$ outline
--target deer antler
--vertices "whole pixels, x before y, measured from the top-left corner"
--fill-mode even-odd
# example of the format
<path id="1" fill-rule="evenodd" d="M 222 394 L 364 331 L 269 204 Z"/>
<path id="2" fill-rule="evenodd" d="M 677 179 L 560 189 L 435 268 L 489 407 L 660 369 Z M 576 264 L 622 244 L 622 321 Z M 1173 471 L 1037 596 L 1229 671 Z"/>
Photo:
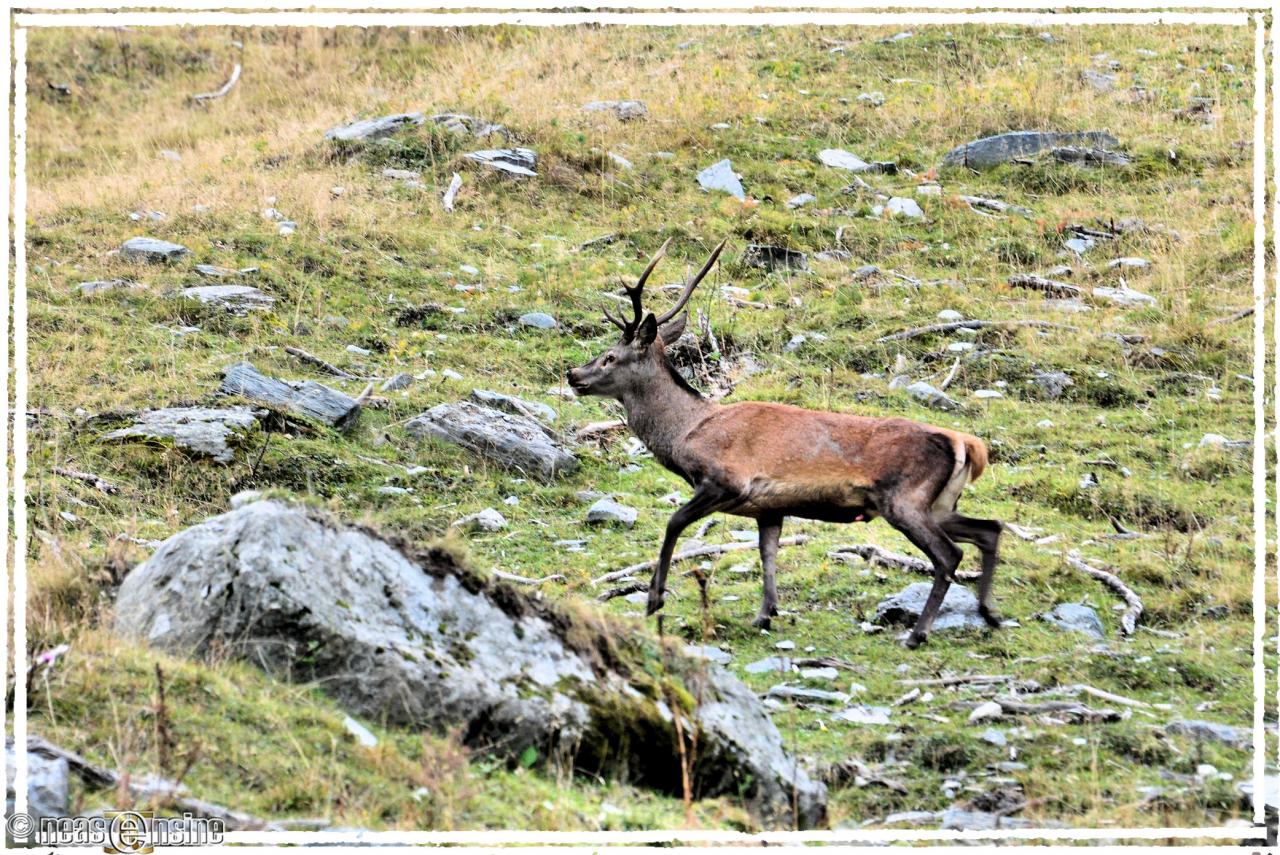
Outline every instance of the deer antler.
<path id="1" fill-rule="evenodd" d="M 625 323 L 616 318 L 605 308 L 604 312 L 606 320 L 618 327 L 622 331 L 625 340 L 629 340 L 633 337 L 643 318 L 642 292 L 645 284 L 655 268 L 666 252 L 671 242 L 669 237 L 656 252 L 634 286 L 623 286 L 626 294 L 631 300 L 633 311 L 633 319 L 629 322 Z"/>
<path id="2" fill-rule="evenodd" d="M 715 263 L 727 243 L 727 237 L 713 251 L 699 272 L 687 282 L 677 302 L 673 307 L 656 319 L 658 324 L 668 321 L 681 311 L 687 303 L 693 292 Z"/>

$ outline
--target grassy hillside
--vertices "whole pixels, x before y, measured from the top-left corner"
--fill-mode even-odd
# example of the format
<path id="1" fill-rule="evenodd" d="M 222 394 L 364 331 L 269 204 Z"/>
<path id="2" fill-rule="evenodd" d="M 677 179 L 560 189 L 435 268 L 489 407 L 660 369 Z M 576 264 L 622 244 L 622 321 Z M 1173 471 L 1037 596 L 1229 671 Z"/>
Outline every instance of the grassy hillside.
<path id="1" fill-rule="evenodd" d="M 858 691 L 855 700 L 887 707 L 908 690 L 901 680 L 993 673 L 1050 686 L 1081 683 L 1151 704 L 1112 724 L 999 724 L 1008 745 L 994 746 L 954 703 L 977 698 L 963 686 L 893 709 L 891 727 L 843 724 L 821 708 L 781 707 L 774 718 L 792 746 L 817 766 L 858 757 L 899 786 L 833 786 L 832 824 L 856 824 L 905 810 L 939 810 L 996 787 L 1021 786 L 1026 818 L 1086 826 L 1215 825 L 1250 814 L 1234 784 L 1249 777 L 1250 752 L 1162 731 L 1170 718 L 1202 718 L 1247 728 L 1252 718 L 1252 521 L 1250 451 L 1198 446 L 1203 435 L 1252 436 L 1252 371 L 1252 319 L 1212 324 L 1251 303 L 1251 30 L 1085 27 L 1053 30 L 957 26 L 895 31 L 846 28 L 351 30 L 35 31 L 30 40 L 29 239 L 33 399 L 31 639 L 36 650 L 67 642 L 72 651 L 32 696 L 32 728 L 97 759 L 143 772 L 163 764 L 153 715 L 157 659 L 173 681 L 167 701 L 193 793 L 266 816 L 329 816 L 336 824 L 396 827 L 641 827 L 685 822 L 678 798 L 485 764 L 443 737 L 383 731 L 379 749 L 361 749 L 341 726 L 341 714 L 314 689 L 273 685 L 247 668 L 171 662 L 111 636 L 112 586 L 149 551 L 119 536 L 155 541 L 224 509 L 236 491 L 270 488 L 423 541 L 443 536 L 451 520 L 494 506 L 511 522 L 502 533 L 450 536 L 475 567 L 567 581 L 542 586 L 544 596 L 593 599 L 592 577 L 655 556 L 673 493 L 688 486 L 618 438 L 580 447 L 582 470 L 550 487 L 519 479 L 448 446 L 412 441 L 400 425 L 429 407 L 485 388 L 551 404 L 564 431 L 620 415 L 615 404 L 553 395 L 565 372 L 614 341 L 599 311 L 667 237 L 674 245 L 654 284 L 673 282 L 727 234 L 725 259 L 692 302 L 711 321 L 735 400 L 773 400 L 871 415 L 904 415 L 971 432 L 990 443 L 993 467 L 961 500 L 968 513 L 1018 523 L 1045 543 L 1006 534 L 996 590 L 1002 612 L 1022 625 L 995 633 L 939 633 L 918 652 L 860 628 L 882 598 L 923 577 L 833 561 L 827 551 L 850 541 L 915 554 L 887 524 L 843 527 L 791 520 L 783 532 L 811 537 L 780 554 L 782 614 L 769 635 L 750 628 L 759 598 L 759 561 L 748 551 L 713 561 L 710 616 L 678 565 L 664 629 L 732 651 L 733 670 L 762 692 L 781 676 L 741 671 L 781 642 L 851 665 L 815 687 Z M 247 359 L 265 372 L 360 391 L 285 354 L 292 344 L 362 376 L 423 375 L 343 434 L 321 429 L 261 437 L 229 466 L 158 448 L 102 443 L 98 414 L 209 400 L 226 365 Z M 324 130 L 351 119 L 409 110 L 468 113 L 502 125 L 538 155 L 537 179 L 510 179 L 468 163 L 463 152 L 488 146 L 429 126 L 349 157 L 325 144 Z M 946 150 L 981 136 L 1021 128 L 1112 131 L 1134 162 L 1124 169 L 1037 164 L 935 173 Z M 1010 275 L 1070 264 L 1082 289 L 1119 284 L 1112 258 L 1145 257 L 1151 267 L 1121 272 L 1155 304 L 1130 309 L 1087 297 L 1079 313 L 1005 282 Z M 206 283 L 193 264 L 259 268 L 244 279 L 276 297 L 274 311 L 237 317 L 169 295 L 174 288 Z M 899 165 L 898 175 L 863 175 L 878 192 L 917 200 L 924 221 L 871 217 L 875 191 L 844 193 L 851 176 L 817 162 L 825 147 Z M 1144 600 L 1143 630 L 1122 640 L 1113 594 L 1063 561 L 1069 549 L 1121 576 Z M 944 309 L 985 320 L 1041 319 L 1074 329 L 994 329 L 879 344 L 878 337 L 934 322 Z M 1092 603 L 1107 624 L 1106 648 L 1037 619 L 1059 603 Z M 192 258 L 170 267 L 132 264 L 112 251 L 142 233 L 188 245 Z M 898 373 L 940 384 L 958 355 L 953 412 L 929 411 L 888 383 Z M 586 528 L 583 489 L 612 494 L 640 511 L 633 530 Z M 763 272 L 740 261 L 749 242 L 809 252 L 810 273 Z M 1062 247 L 1072 225 L 1098 227 L 1135 217 L 1145 222 L 1075 259 Z M 699 190 L 697 171 L 725 157 L 742 177 L 748 202 Z M 598 98 L 642 98 L 649 117 L 625 123 L 580 106 Z M 733 804 L 704 803 L 693 820 L 708 827 L 748 822 Z M 957 197 L 988 196 L 1030 209 L 1030 215 L 983 216 Z M 234 61 L 245 75 L 228 97 L 192 108 L 186 98 L 218 87 Z M 51 473 L 56 465 L 93 472 L 122 487 L 114 496 Z M 1064 371 L 1075 384 L 1051 401 L 1030 380 L 1037 371 Z M 143 286 L 82 297 L 78 283 L 116 277 Z M 1212 121 L 1174 116 L 1193 97 L 1214 98 Z M 439 201 L 455 170 L 465 179 L 452 214 Z M 552 332 L 518 325 L 529 310 L 556 317 Z M 724 543 L 748 521 L 726 519 L 704 539 Z M 1116 75 L 1112 92 L 1081 81 L 1086 69 Z M 385 167 L 420 171 L 419 188 L 381 175 Z M 298 225 L 288 236 L 261 213 L 270 207 Z M 722 299 L 723 285 L 746 289 L 744 306 Z M 1235 780 L 1194 778 L 1206 762 Z M 1143 537 L 1113 539 L 1112 518 Z M 873 263 L 887 274 L 867 280 L 853 271 Z M 806 191 L 817 201 L 791 210 L 785 202 Z M 850 258 L 820 262 L 813 254 L 835 248 Z M 605 608 L 642 618 L 622 597 Z M 939 195 L 915 193 L 936 178 Z"/>

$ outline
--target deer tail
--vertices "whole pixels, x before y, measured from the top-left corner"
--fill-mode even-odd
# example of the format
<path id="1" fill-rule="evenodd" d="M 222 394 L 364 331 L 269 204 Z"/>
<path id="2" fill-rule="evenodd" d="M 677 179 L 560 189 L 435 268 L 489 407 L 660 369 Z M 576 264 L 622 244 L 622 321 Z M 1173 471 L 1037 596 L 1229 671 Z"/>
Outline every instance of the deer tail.
<path id="1" fill-rule="evenodd" d="M 986 444 L 979 438 L 967 434 L 962 436 L 962 441 L 965 447 L 966 455 L 966 462 L 969 472 L 968 482 L 972 483 L 977 480 L 988 466 L 988 450 Z"/>

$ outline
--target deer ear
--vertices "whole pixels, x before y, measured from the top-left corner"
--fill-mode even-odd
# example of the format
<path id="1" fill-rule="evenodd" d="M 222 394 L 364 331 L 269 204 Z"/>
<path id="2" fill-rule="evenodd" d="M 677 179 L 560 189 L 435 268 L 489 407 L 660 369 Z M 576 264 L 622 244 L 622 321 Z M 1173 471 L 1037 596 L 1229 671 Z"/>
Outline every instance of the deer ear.
<path id="1" fill-rule="evenodd" d="M 652 344 L 657 335 L 657 325 L 655 316 L 651 313 L 648 313 L 638 328 L 635 339 L 636 343 L 641 347 L 646 348 Z"/>
<path id="2" fill-rule="evenodd" d="M 688 312 L 683 313 L 661 325 L 658 329 L 665 347 L 669 346 L 679 339 L 684 333 L 688 317 Z"/>

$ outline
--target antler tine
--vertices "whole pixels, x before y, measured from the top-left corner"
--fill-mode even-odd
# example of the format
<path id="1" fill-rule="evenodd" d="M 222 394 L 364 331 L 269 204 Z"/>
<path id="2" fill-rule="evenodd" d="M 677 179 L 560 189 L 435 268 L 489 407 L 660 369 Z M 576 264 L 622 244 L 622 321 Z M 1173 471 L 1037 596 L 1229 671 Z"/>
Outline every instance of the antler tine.
<path id="1" fill-rule="evenodd" d="M 603 311 L 606 320 L 616 326 L 625 333 L 627 330 L 626 324 L 612 315 L 606 307 Z"/>
<path id="2" fill-rule="evenodd" d="M 669 320 L 682 310 L 690 298 L 693 292 L 715 263 L 727 243 L 728 238 L 725 238 L 713 251 L 697 275 L 690 279 L 686 284 L 679 298 L 673 307 L 656 319 L 659 324 L 663 323 Z"/>
<path id="3" fill-rule="evenodd" d="M 650 275 L 664 256 L 670 244 L 672 239 L 668 238 L 660 247 L 653 257 L 648 265 L 639 278 L 635 287 L 637 291 L 642 290 Z M 639 320 L 639 315 L 636 319 Z"/>

